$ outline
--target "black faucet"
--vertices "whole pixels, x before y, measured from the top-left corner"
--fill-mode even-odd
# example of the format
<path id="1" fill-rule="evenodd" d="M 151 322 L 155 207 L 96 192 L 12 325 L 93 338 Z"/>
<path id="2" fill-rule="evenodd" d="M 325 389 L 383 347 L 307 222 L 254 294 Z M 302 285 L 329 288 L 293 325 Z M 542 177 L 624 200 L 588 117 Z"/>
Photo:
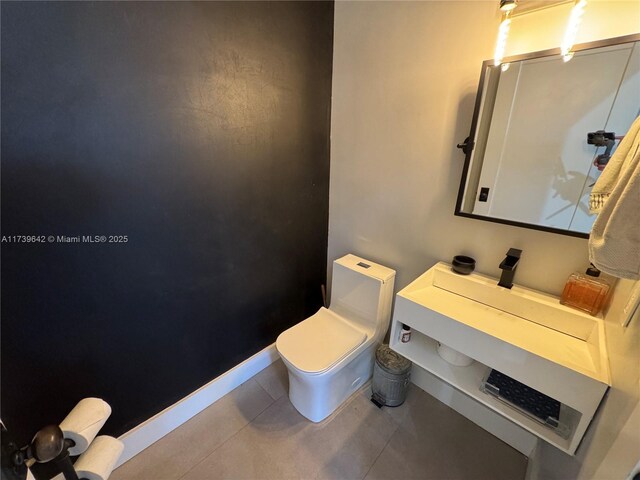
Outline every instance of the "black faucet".
<path id="1" fill-rule="evenodd" d="M 506 255 L 506 258 L 500 263 L 499 268 L 503 270 L 500 280 L 497 285 L 510 289 L 511 289 L 513 285 L 513 281 L 515 274 L 516 269 L 520 259 L 522 252 L 520 249 L 510 248 Z"/>

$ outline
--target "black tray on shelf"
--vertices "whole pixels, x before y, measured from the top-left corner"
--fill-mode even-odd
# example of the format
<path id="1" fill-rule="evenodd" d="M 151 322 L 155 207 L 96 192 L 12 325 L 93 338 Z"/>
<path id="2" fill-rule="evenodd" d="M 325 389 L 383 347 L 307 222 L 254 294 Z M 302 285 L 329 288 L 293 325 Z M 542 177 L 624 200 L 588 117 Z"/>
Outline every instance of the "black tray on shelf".
<path id="1" fill-rule="evenodd" d="M 481 386 L 481 390 L 496 397 L 502 401 L 550 428 L 554 430 L 563 437 L 567 438 L 570 432 L 568 428 L 560 422 L 560 417 L 561 403 L 554 399 L 496 370 L 491 370 L 489 374 Z"/>

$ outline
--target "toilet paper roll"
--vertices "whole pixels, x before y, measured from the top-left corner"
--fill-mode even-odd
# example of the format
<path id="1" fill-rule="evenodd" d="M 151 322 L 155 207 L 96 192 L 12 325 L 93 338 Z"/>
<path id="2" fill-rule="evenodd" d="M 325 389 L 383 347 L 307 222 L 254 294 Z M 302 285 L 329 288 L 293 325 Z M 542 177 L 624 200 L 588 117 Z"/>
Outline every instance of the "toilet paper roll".
<path id="1" fill-rule="evenodd" d="M 112 472 L 124 448 L 124 444 L 120 441 L 110 436 L 97 436 L 85 453 L 80 456 L 74 465 L 76 471 L 79 479 L 96 480 L 107 480 Z"/>
<path id="2" fill-rule="evenodd" d="M 60 427 L 64 433 L 64 437 L 74 441 L 75 445 L 68 450 L 71 456 L 79 455 L 85 451 L 89 446 L 107 420 L 111 413 L 111 408 L 104 400 L 96 398 L 85 398 L 79 402 L 61 423 Z"/>

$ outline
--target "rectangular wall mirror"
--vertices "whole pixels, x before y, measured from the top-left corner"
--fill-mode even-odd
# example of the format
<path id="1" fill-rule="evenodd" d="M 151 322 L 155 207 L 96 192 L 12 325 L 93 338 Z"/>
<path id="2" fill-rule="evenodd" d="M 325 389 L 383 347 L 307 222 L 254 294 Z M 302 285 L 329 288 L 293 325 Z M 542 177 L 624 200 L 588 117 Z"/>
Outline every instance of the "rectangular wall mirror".
<path id="1" fill-rule="evenodd" d="M 587 238 L 595 217 L 589 213 L 589 194 L 602 169 L 606 167 L 606 153 L 612 154 L 633 121 L 640 113 L 640 34 L 575 46 L 573 58 L 566 62 L 557 49 L 506 58 L 501 66 L 494 66 L 492 59 L 483 63 L 470 136 L 467 140 L 466 157 L 455 213 L 458 215 Z"/>

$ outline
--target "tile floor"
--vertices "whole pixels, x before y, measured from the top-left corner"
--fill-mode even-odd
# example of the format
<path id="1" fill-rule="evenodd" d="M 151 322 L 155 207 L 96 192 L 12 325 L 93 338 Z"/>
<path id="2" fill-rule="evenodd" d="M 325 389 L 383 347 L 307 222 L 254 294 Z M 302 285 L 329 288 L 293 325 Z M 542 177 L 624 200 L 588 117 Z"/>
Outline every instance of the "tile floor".
<path id="1" fill-rule="evenodd" d="M 355 394 L 337 412 L 319 424 L 310 423 L 296 411 L 287 397 L 287 372 L 282 362 L 278 361 L 116 470 L 110 478 L 114 480 L 303 479 L 400 479 L 520 480 L 524 478 L 527 458 L 415 386 L 411 386 L 405 404 L 399 407 L 378 409 L 369 401 L 370 391 L 367 386 Z"/>

